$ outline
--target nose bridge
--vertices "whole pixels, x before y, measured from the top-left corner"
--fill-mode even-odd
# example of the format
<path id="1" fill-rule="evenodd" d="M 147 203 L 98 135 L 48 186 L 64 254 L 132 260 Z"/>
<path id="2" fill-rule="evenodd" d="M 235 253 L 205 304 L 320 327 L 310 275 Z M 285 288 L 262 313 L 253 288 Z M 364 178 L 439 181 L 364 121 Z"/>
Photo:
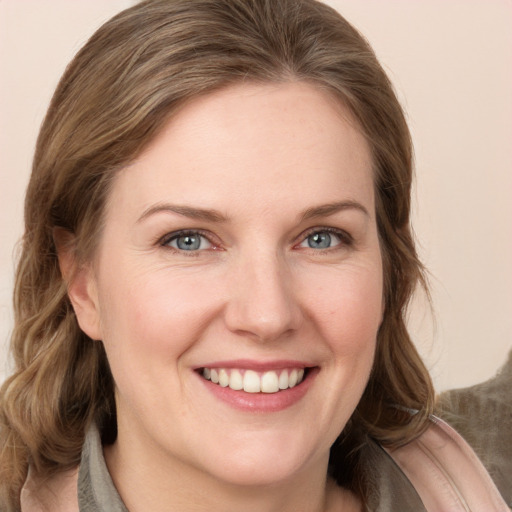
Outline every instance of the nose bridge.
<path id="1" fill-rule="evenodd" d="M 226 320 L 229 328 L 234 331 L 255 337 L 262 341 L 271 341 L 296 329 L 300 323 L 301 317 L 300 306 L 294 293 L 292 276 L 286 261 L 276 251 L 260 249 L 240 258 L 231 289 L 231 295 L 226 314 Z"/>

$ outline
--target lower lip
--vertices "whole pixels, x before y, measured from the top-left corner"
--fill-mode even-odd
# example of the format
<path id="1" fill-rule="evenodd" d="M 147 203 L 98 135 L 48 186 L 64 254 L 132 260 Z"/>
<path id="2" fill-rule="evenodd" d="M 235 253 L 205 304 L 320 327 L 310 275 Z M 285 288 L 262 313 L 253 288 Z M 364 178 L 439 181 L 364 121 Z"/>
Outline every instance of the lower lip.
<path id="1" fill-rule="evenodd" d="M 308 391 L 319 370 L 318 368 L 309 368 L 306 378 L 302 382 L 294 387 L 274 393 L 248 393 L 241 390 L 233 390 L 228 387 L 223 387 L 208 380 L 199 375 L 198 376 L 209 391 L 222 401 L 236 409 L 248 412 L 261 413 L 277 412 L 288 408 L 300 401 Z"/>

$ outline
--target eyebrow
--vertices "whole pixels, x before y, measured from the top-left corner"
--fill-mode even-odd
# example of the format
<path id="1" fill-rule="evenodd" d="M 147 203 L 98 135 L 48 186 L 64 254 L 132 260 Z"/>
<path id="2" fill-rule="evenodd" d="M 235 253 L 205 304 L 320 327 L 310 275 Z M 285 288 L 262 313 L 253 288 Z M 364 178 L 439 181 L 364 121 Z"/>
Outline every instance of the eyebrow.
<path id="1" fill-rule="evenodd" d="M 216 223 L 226 222 L 228 218 L 218 211 L 213 209 L 207 209 L 182 205 L 177 205 L 166 203 L 159 203 L 146 209 L 138 219 L 138 223 L 151 216 L 158 213 L 174 213 L 188 218 Z M 368 210 L 359 202 L 350 200 L 343 201 L 325 204 L 313 207 L 307 209 L 299 215 L 301 222 L 312 218 L 331 216 L 341 211 L 355 209 L 369 216 Z"/>
<path id="2" fill-rule="evenodd" d="M 137 223 L 142 221 L 148 217 L 161 212 L 173 213 L 193 219 L 202 220 L 217 223 L 224 222 L 228 219 L 224 215 L 217 211 L 212 209 L 206 209 L 180 205 L 175 205 L 166 203 L 164 204 L 157 204 L 146 209 L 137 221 Z"/>
<path id="3" fill-rule="evenodd" d="M 330 203 L 310 208 L 304 211 L 301 217 L 301 221 L 319 217 L 325 217 L 333 215 L 341 211 L 354 209 L 359 211 L 369 217 L 370 215 L 367 209 L 359 202 L 350 200 Z"/>

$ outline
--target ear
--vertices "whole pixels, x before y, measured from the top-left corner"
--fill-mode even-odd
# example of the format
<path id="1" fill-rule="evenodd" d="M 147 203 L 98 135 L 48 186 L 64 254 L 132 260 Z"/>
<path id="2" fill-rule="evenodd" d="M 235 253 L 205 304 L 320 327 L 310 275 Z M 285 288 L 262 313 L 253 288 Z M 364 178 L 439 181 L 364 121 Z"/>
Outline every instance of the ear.
<path id="1" fill-rule="evenodd" d="M 102 339 L 96 278 L 90 263 L 81 263 L 78 259 L 76 252 L 76 241 L 75 236 L 72 232 L 60 227 L 53 228 L 53 237 L 57 252 L 60 270 L 63 278 L 67 286 L 68 295 L 76 315 L 79 326 L 89 337 L 95 340 Z"/>

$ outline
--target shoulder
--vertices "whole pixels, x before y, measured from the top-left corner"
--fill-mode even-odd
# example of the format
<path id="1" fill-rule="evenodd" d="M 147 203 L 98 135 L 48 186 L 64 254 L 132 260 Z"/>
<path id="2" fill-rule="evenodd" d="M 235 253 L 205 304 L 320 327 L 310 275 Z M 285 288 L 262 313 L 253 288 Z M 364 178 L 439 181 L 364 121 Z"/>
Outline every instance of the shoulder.
<path id="1" fill-rule="evenodd" d="M 475 451 L 495 482 L 500 491 L 508 502 L 512 504 L 512 392 L 512 351 L 507 362 L 495 377 L 483 383 L 467 388 L 448 391 L 441 394 L 438 401 L 439 415 L 459 432 Z"/>
<path id="2" fill-rule="evenodd" d="M 472 449 L 457 432 L 441 419 L 432 417 L 430 426 L 423 434 L 413 441 L 403 446 L 387 450 L 394 460 L 411 482 L 421 498 L 427 510 L 468 510 L 484 510 L 490 512 L 498 512 L 509 510 L 488 473 Z"/>
<path id="3" fill-rule="evenodd" d="M 21 512 L 79 512 L 77 493 L 78 467 L 69 470 L 60 472 L 50 477 L 42 477 L 35 475 L 33 471 L 30 471 L 21 493 Z"/>

